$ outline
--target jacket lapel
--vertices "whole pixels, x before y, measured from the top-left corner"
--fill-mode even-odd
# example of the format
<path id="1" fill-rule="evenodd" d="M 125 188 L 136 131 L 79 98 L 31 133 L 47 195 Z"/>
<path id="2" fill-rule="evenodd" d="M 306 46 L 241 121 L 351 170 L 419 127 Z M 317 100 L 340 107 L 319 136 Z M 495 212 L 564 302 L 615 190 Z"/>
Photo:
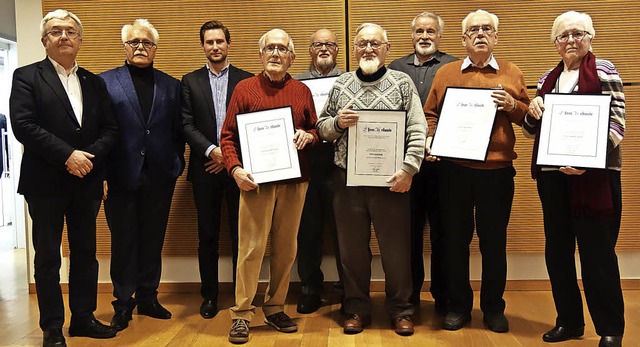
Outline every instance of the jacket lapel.
<path id="1" fill-rule="evenodd" d="M 152 104 L 148 120 L 149 124 L 151 122 L 156 111 L 157 107 L 161 107 L 161 103 L 162 104 L 165 97 L 165 91 L 160 84 L 160 80 L 162 77 L 158 71 L 154 69 L 153 71 L 154 77 L 154 90 Z"/>
<path id="2" fill-rule="evenodd" d="M 197 77 L 200 91 L 203 93 L 203 97 L 207 104 L 209 113 L 213 119 L 214 125 L 216 119 L 215 115 L 215 111 L 213 103 L 213 99 L 209 77 L 209 73 L 207 67 L 203 67 Z"/>
<path id="3" fill-rule="evenodd" d="M 74 112 L 72 106 L 60 79 L 57 74 L 53 65 L 46 57 L 39 65 L 42 78 L 47 83 L 63 105 L 68 114 L 77 126 L 81 126 L 80 125 Z M 84 96 L 84 89 L 83 94 Z"/>
<path id="4" fill-rule="evenodd" d="M 144 120 L 141 109 L 133 82 L 130 74 L 126 66 L 122 66 L 117 69 L 117 79 L 130 104 L 131 108 L 134 112 L 141 123 L 144 124 Z"/>

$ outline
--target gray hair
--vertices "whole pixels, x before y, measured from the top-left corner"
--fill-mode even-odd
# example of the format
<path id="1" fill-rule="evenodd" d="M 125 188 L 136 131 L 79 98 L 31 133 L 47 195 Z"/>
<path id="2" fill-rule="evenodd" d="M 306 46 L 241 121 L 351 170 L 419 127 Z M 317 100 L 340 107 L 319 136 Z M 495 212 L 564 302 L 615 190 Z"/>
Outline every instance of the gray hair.
<path id="1" fill-rule="evenodd" d="M 499 21 L 498 17 L 494 14 L 481 9 L 478 9 L 477 11 L 471 12 L 463 19 L 462 24 L 462 32 L 463 36 L 466 32 L 467 28 L 467 22 L 474 16 L 478 14 L 483 14 L 488 15 L 496 32 L 498 31 Z"/>
<path id="2" fill-rule="evenodd" d="M 364 23 L 357 27 L 354 38 L 354 44 L 356 43 L 356 39 L 359 32 L 366 28 L 370 27 L 378 29 L 382 31 L 383 38 L 384 42 L 388 42 L 387 31 L 381 26 L 377 24 L 373 23 Z"/>
<path id="3" fill-rule="evenodd" d="M 259 51 L 261 54 L 266 46 L 266 39 L 269 34 L 277 32 L 281 32 L 287 36 L 289 40 L 288 47 L 287 47 L 289 51 L 293 53 L 294 57 L 295 55 L 295 49 L 293 41 L 291 37 L 287 32 L 283 30 L 278 28 L 275 28 L 270 30 L 263 34 L 259 40 Z"/>
<path id="4" fill-rule="evenodd" d="M 57 19 L 62 20 L 70 18 L 76 23 L 79 34 L 81 37 L 83 32 L 83 27 L 81 22 L 79 18 L 74 14 L 64 9 L 56 9 L 46 14 L 41 21 L 40 24 L 41 37 L 45 37 L 47 34 L 46 30 L 46 26 L 47 22 L 53 19 Z"/>
<path id="5" fill-rule="evenodd" d="M 595 29 L 593 26 L 592 18 L 588 14 L 584 13 L 580 13 L 575 11 L 568 11 L 558 16 L 554 21 L 551 32 L 551 36 L 550 38 L 553 43 L 558 35 L 558 30 L 561 24 L 567 21 L 582 24 L 584 28 L 584 30 L 588 32 L 592 38 L 595 38 Z"/>
<path id="6" fill-rule="evenodd" d="M 141 29 L 146 31 L 150 33 L 153 39 L 153 43 L 156 44 L 159 42 L 159 34 L 155 27 L 146 19 L 139 19 L 134 20 L 133 24 L 128 24 L 123 26 L 121 32 L 121 39 L 124 44 L 127 40 L 128 34 L 135 29 Z"/>
<path id="7" fill-rule="evenodd" d="M 431 18 L 437 21 L 438 25 L 438 35 L 441 36 L 443 32 L 444 28 L 444 22 L 442 18 L 440 16 L 433 12 L 429 12 L 425 11 L 415 16 L 411 23 L 412 36 L 415 27 L 416 21 L 420 18 Z"/>

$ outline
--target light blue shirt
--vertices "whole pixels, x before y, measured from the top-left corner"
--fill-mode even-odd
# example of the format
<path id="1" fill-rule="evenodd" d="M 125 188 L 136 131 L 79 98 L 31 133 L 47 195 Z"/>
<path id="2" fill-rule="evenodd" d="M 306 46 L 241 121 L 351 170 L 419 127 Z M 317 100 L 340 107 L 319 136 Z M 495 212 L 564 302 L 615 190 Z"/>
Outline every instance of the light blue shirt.
<path id="1" fill-rule="evenodd" d="M 461 71 L 463 71 L 467 68 L 471 66 L 475 66 L 472 62 L 468 56 L 464 59 L 464 60 L 461 66 Z M 492 54 L 488 64 L 486 64 L 496 70 L 499 70 L 499 66 L 496 60 Z"/>
<path id="2" fill-rule="evenodd" d="M 216 131 L 218 143 L 219 145 L 220 141 L 221 130 L 226 117 L 226 103 L 228 84 L 229 68 L 229 64 L 222 69 L 218 75 L 211 71 L 208 64 L 205 64 L 209 73 L 209 79 L 212 95 L 216 119 Z M 214 143 L 206 150 L 205 156 L 209 157 L 211 151 L 217 147 Z"/>

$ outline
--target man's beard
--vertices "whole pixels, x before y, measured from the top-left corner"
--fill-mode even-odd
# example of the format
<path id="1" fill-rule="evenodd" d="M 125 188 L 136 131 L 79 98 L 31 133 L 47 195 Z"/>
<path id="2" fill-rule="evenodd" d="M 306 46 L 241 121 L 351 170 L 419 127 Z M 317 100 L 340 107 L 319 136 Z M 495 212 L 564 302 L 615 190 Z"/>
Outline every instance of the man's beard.
<path id="1" fill-rule="evenodd" d="M 318 68 L 326 68 L 333 67 L 334 63 L 333 56 L 330 55 L 326 58 L 322 58 L 318 57 L 316 60 L 316 64 Z"/>
<path id="2" fill-rule="evenodd" d="M 209 56 L 208 59 L 211 63 L 218 63 L 226 61 L 227 56 L 226 55 L 222 55 L 218 57 Z"/>
<path id="3" fill-rule="evenodd" d="M 432 41 L 431 44 L 428 48 L 424 48 L 420 45 L 420 41 L 418 41 L 414 46 L 415 51 L 420 55 L 423 56 L 429 56 L 436 52 L 436 46 L 435 46 Z"/>
<path id="4" fill-rule="evenodd" d="M 375 59 L 368 60 L 364 58 L 366 57 L 362 57 L 359 62 L 359 66 L 363 73 L 363 74 L 367 75 L 371 75 L 378 71 L 380 65 L 380 61 L 378 57 L 373 58 Z"/>

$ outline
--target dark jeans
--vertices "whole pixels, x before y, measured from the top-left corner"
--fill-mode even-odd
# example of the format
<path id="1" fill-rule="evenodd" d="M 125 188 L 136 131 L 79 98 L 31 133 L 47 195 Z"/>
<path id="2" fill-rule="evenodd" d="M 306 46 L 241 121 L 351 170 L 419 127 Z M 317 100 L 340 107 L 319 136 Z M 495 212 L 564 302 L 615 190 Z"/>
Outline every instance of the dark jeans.
<path id="1" fill-rule="evenodd" d="M 537 179 L 538 192 L 542 203 L 546 241 L 545 246 L 545 257 L 557 313 L 556 326 L 584 327 L 582 300 L 577 281 L 575 258 L 576 240 L 578 245 L 584 291 L 588 307 L 598 335 L 624 335 L 624 306 L 619 271 L 615 249 L 619 231 L 622 204 L 620 176 L 620 171 L 609 170 L 610 184 L 613 199 L 614 219 L 606 220 L 573 217 L 571 213 L 569 187 L 572 176 L 566 175 L 558 171 L 539 172 Z"/>
<path id="2" fill-rule="evenodd" d="M 506 305 L 502 297 L 505 289 L 507 264 L 506 259 L 506 236 L 514 192 L 514 181 L 515 171 L 513 167 L 489 170 L 473 169 L 447 161 L 441 161 L 440 191 L 439 200 L 441 204 L 442 218 L 442 227 L 444 232 L 445 258 L 447 273 L 447 286 L 449 294 L 449 311 L 466 314 L 471 312 L 473 304 L 473 293 L 469 280 L 469 248 L 475 227 L 482 256 L 482 279 L 480 301 L 480 307 L 484 313 L 502 313 Z"/>

